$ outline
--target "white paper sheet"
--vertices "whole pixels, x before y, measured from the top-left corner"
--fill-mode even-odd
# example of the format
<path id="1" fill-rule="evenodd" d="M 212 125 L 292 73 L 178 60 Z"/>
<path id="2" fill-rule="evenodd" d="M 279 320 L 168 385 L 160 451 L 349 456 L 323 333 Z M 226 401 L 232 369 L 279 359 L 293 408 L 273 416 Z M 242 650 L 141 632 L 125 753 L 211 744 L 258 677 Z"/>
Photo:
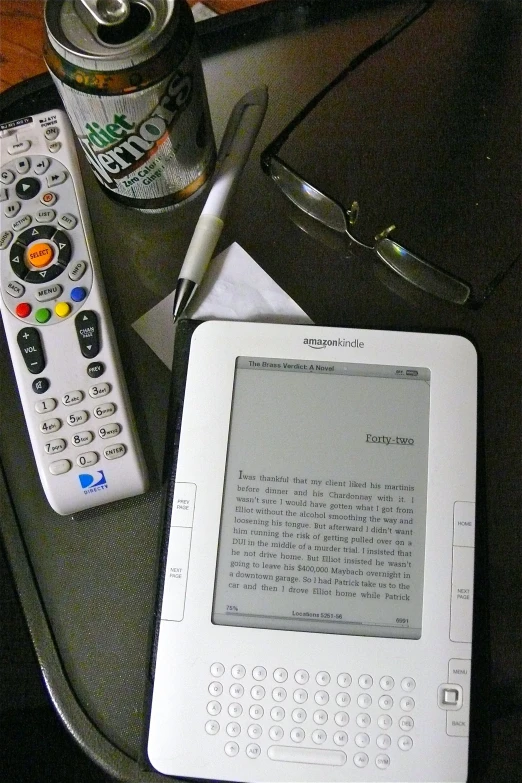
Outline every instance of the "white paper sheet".
<path id="1" fill-rule="evenodd" d="M 238 320 L 258 322 L 313 324 L 307 315 L 237 243 L 233 244 L 213 259 L 202 283 L 184 314 L 188 317 L 201 320 Z M 172 321 L 172 311 L 174 291 L 132 325 L 135 330 L 170 370 L 172 365 L 175 327 Z"/>

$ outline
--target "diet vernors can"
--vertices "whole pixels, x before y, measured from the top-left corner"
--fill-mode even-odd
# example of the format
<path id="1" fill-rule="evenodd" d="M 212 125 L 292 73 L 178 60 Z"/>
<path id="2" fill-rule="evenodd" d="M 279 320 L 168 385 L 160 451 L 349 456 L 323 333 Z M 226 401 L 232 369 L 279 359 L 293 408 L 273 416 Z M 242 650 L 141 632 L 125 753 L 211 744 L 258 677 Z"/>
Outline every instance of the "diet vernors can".
<path id="1" fill-rule="evenodd" d="M 46 36 L 44 51 L 45 59 L 80 143 L 98 180 L 112 197 L 127 206 L 146 211 L 164 211 L 186 200 L 196 193 L 212 174 L 215 162 L 215 146 L 202 68 L 197 46 L 194 18 L 185 0 L 126 0 L 128 15 L 124 22 L 108 25 L 99 23 L 88 8 L 93 4 L 79 0 L 47 0 L 45 8 Z"/>

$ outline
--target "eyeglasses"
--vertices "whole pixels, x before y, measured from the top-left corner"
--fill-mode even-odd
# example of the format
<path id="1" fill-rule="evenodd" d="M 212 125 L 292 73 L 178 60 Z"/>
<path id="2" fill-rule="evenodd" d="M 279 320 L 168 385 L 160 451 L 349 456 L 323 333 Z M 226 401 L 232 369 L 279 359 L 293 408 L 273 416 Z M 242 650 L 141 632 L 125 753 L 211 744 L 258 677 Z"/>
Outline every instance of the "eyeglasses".
<path id="1" fill-rule="evenodd" d="M 325 87 L 301 110 L 261 154 L 262 169 L 274 182 L 288 199 L 302 211 L 334 231 L 346 234 L 352 243 L 372 252 L 394 272 L 407 281 L 423 291 L 455 304 L 464 305 L 477 304 L 469 284 L 421 258 L 389 237 L 396 226 L 391 225 L 378 234 L 371 245 L 361 241 L 354 236 L 353 229 L 359 215 L 359 204 L 354 200 L 348 208 L 339 201 L 316 187 L 304 178 L 291 166 L 282 159 L 279 153 L 284 144 L 298 126 L 328 94 L 362 63 L 389 43 L 427 11 L 435 0 L 419 4 L 384 35 L 361 52 Z"/>

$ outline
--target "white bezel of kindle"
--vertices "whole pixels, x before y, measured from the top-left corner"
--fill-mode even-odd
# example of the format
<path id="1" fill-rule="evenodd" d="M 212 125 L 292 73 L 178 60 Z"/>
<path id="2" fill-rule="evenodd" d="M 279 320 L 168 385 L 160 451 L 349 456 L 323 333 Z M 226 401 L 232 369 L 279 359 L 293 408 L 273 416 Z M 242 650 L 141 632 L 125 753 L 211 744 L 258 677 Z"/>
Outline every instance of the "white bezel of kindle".
<path id="1" fill-rule="evenodd" d="M 157 647 L 147 754 L 153 767 L 164 774 L 229 781 L 297 782 L 346 781 L 401 783 L 463 783 L 467 777 L 473 588 L 477 378 L 476 351 L 467 339 L 448 335 L 215 321 L 199 325 L 192 336 L 189 360 Z M 216 569 L 235 370 L 237 357 L 264 357 L 321 364 L 330 362 L 429 369 L 429 440 L 422 622 L 420 639 L 405 639 L 219 625 L 212 622 Z"/>

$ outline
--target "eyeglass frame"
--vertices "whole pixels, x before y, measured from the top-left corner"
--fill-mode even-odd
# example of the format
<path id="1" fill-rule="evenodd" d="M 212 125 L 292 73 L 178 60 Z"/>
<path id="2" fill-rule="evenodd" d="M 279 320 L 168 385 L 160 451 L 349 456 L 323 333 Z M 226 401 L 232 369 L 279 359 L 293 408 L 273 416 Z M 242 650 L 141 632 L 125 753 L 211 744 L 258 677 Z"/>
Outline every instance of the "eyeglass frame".
<path id="1" fill-rule="evenodd" d="M 402 18 L 386 33 L 353 58 L 350 62 L 297 113 L 276 137 L 261 153 L 260 158 L 262 171 L 275 181 L 282 193 L 300 209 L 306 212 L 279 184 L 271 169 L 274 160 L 295 178 L 337 207 L 344 217 L 345 231 L 351 242 L 365 249 L 373 252 L 390 268 L 409 283 L 450 303 L 475 307 L 482 305 L 496 285 L 497 277 L 490 285 L 482 297 L 478 298 L 473 293 L 471 285 L 462 279 L 421 258 L 389 237 L 395 226 L 391 225 L 375 236 L 375 245 L 367 245 L 352 235 L 350 228 L 355 224 L 359 207 L 357 201 L 353 201 L 349 209 L 337 199 L 319 189 L 303 177 L 291 166 L 280 157 L 279 152 L 294 131 L 307 116 L 316 108 L 326 95 L 367 59 L 383 48 L 420 17 L 434 4 L 435 0 L 427 0 L 418 5 Z M 423 271 L 429 271 L 433 278 L 462 290 L 462 297 L 454 298 L 436 293 L 407 274 L 392 262 L 392 253 L 406 254 Z M 313 214 L 307 213 L 312 219 L 323 222 Z"/>

